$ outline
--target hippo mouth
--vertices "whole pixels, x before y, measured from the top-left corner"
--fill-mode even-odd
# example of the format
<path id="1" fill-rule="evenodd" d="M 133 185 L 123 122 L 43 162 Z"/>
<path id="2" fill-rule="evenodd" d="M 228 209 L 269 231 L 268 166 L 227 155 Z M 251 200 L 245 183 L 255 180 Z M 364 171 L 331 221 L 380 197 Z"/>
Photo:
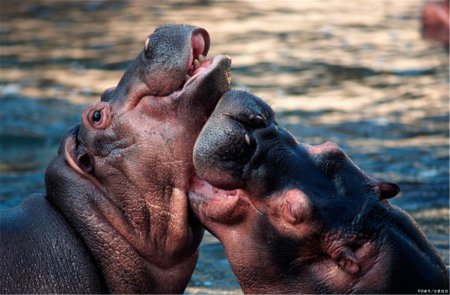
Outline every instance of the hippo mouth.
<path id="1" fill-rule="evenodd" d="M 211 60 L 205 59 L 208 52 L 210 44 L 209 43 L 209 39 L 208 35 L 199 32 L 193 34 L 191 41 L 191 52 L 189 60 L 187 67 L 186 80 L 185 82 L 206 68 L 211 64 Z"/>
<path id="2" fill-rule="evenodd" d="M 185 78 L 178 88 L 178 89 L 173 92 L 166 95 L 156 95 L 145 93 L 141 94 L 137 93 L 137 97 L 130 101 L 135 101 L 134 106 L 135 106 L 142 102 L 146 102 L 152 105 L 161 102 L 173 102 L 179 100 L 187 100 L 187 104 L 190 100 L 205 96 L 203 95 L 197 95 L 202 89 L 212 85 L 217 84 L 216 92 L 225 92 L 229 87 L 231 80 L 230 68 L 231 60 L 228 56 L 222 55 L 218 55 L 211 59 L 207 59 L 203 56 L 200 56 L 201 64 L 198 58 L 193 58 L 194 62 L 187 68 Z M 220 99 L 220 95 L 215 99 L 210 99 L 213 95 L 210 97 L 205 97 L 208 102 L 207 104 L 213 104 L 211 111 Z M 218 75 L 217 79 L 221 80 L 221 83 L 214 79 L 214 75 Z"/>
<path id="3" fill-rule="evenodd" d="M 185 91 L 189 88 L 192 88 L 214 72 L 218 71 L 222 68 L 229 68 L 231 64 L 231 60 L 228 56 L 224 55 L 219 55 L 207 60 L 205 56 L 200 55 L 199 58 L 201 59 L 194 59 L 194 61 L 187 71 L 186 76 L 186 80 L 181 84 L 179 89 L 174 94 Z M 226 70 L 226 76 L 227 84 L 230 84 L 231 76 L 228 69 Z"/>
<path id="4" fill-rule="evenodd" d="M 196 174 L 195 176 L 191 178 L 190 188 L 188 196 L 190 201 L 190 205 L 195 214 L 205 221 L 207 221 L 204 218 L 222 223 L 230 223 L 237 222 L 242 217 L 246 207 L 250 205 L 248 198 L 244 192 L 239 189 L 229 190 L 225 190 L 215 187 L 208 182 L 199 178 Z"/>
<path id="5" fill-rule="evenodd" d="M 137 87 L 133 92 L 128 99 L 130 107 L 134 107 L 144 101 L 155 100 L 163 102 L 172 102 L 178 98 L 195 93 L 195 89 L 203 86 L 207 84 L 217 83 L 217 92 L 225 92 L 229 87 L 231 80 L 230 65 L 231 67 L 231 59 L 227 56 L 221 54 L 211 58 L 207 58 L 210 42 L 208 33 L 202 29 L 192 32 L 190 53 L 189 58 L 186 56 L 187 63 L 179 68 L 167 71 L 167 77 L 171 79 L 178 80 L 178 82 L 170 83 L 170 86 L 155 91 L 155 83 L 151 75 L 148 80 L 143 80 L 141 87 Z M 217 79 L 210 81 L 209 76 L 217 75 Z M 217 103 L 220 96 L 214 101 Z M 163 82 L 159 81 L 156 84 Z"/>
<path id="6" fill-rule="evenodd" d="M 210 42 L 209 36 L 200 30 L 193 33 L 191 41 L 191 52 L 188 64 L 187 63 L 185 78 L 182 82 L 177 90 L 174 94 L 185 92 L 190 87 L 195 87 L 209 75 L 223 68 L 226 75 L 227 84 L 229 84 L 231 80 L 231 75 L 229 72 L 229 68 L 231 64 L 231 59 L 227 56 L 223 55 L 219 55 L 209 59 L 208 60 L 207 55 L 209 50 Z"/>

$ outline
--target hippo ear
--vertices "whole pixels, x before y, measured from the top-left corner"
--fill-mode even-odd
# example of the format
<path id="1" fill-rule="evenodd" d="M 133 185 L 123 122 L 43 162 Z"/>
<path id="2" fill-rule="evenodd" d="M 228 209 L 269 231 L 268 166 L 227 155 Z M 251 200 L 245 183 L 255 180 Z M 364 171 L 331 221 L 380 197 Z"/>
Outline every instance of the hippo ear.
<path id="1" fill-rule="evenodd" d="M 377 182 L 374 186 L 375 190 L 379 196 L 380 200 L 389 199 L 395 197 L 400 191 L 400 189 L 398 185 L 394 183 L 388 182 Z"/>

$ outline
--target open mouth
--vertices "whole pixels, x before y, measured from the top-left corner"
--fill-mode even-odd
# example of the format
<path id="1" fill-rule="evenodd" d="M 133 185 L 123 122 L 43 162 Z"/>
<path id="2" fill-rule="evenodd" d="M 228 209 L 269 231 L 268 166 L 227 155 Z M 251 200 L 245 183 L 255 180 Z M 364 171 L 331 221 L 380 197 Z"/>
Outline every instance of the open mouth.
<path id="1" fill-rule="evenodd" d="M 192 78 L 208 68 L 212 63 L 212 59 L 207 59 L 207 55 L 209 48 L 209 36 L 200 32 L 194 32 L 191 39 L 191 52 L 188 64 L 187 63 L 185 77 L 176 91 L 181 91 L 184 87 Z"/>
<path id="2" fill-rule="evenodd" d="M 201 31 L 197 31 L 193 33 L 191 40 L 191 53 L 189 61 L 187 68 L 186 81 L 200 72 L 206 68 L 211 64 L 211 61 L 206 58 L 209 48 L 209 39 L 208 35 L 201 32 Z"/>
<path id="3" fill-rule="evenodd" d="M 193 33 L 191 39 L 191 51 L 189 61 L 186 67 L 186 72 L 183 80 L 177 90 L 173 94 L 184 92 L 188 86 L 192 84 L 195 80 L 201 81 L 209 75 L 215 70 L 220 68 L 226 70 L 228 82 L 230 81 L 231 77 L 230 78 L 229 68 L 231 64 L 231 60 L 228 56 L 220 55 L 210 58 L 206 58 L 209 50 L 210 43 L 209 35 L 201 30 L 194 32 Z"/>
<path id="4" fill-rule="evenodd" d="M 180 67 L 175 63 L 173 67 L 157 69 L 163 76 L 167 74 L 167 86 L 165 80 L 156 79 L 150 75 L 141 81 L 144 82 L 137 86 L 131 87 L 127 85 L 129 93 L 127 99 L 127 104 L 131 109 L 144 101 L 146 102 L 157 99 L 157 101 L 172 101 L 180 97 L 184 97 L 183 94 L 193 92 L 197 87 L 199 91 L 204 87 L 201 83 L 218 84 L 216 88 L 217 92 L 224 91 L 229 87 L 231 79 L 230 68 L 231 60 L 228 56 L 220 55 L 210 58 L 206 58 L 209 48 L 209 34 L 201 28 L 192 32 L 189 51 L 188 50 L 189 58 L 184 50 L 178 55 L 171 58 L 179 58 L 187 61 L 185 65 Z M 155 85 L 153 80 L 157 81 Z"/>
<path id="5" fill-rule="evenodd" d="M 199 57 L 205 59 L 200 63 L 199 59 L 194 59 L 194 61 L 187 71 L 186 77 L 185 81 L 181 85 L 178 91 L 182 91 L 185 88 L 192 84 L 196 80 L 200 80 L 208 75 L 217 68 L 223 65 L 230 64 L 230 58 L 224 55 L 219 55 L 211 59 L 206 59 L 206 57 Z M 196 61 L 198 61 L 199 65 L 195 65 Z M 230 80 L 229 76 L 227 79 Z"/>
<path id="6" fill-rule="evenodd" d="M 188 69 L 186 79 L 187 77 L 187 80 L 191 78 L 200 72 L 205 69 L 211 64 L 212 60 L 207 59 L 204 55 L 201 54 L 195 58 L 192 57 L 190 58 L 194 60 Z"/>
<path id="7" fill-rule="evenodd" d="M 228 64 L 229 68 L 230 61 L 229 57 L 223 55 L 219 55 L 212 58 L 207 58 L 207 55 L 209 47 L 209 38 L 199 33 L 195 34 L 192 37 L 192 42 L 191 53 L 188 65 L 187 64 L 185 78 L 177 91 L 181 91 L 188 86 L 198 78 L 201 80 L 201 76 L 206 76 L 214 70 L 224 64 Z"/>

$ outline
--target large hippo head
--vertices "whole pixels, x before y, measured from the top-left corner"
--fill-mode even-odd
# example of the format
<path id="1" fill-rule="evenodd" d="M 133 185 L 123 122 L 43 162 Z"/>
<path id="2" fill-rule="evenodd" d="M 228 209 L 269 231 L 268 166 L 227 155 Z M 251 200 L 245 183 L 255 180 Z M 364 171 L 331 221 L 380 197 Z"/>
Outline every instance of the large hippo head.
<path id="1" fill-rule="evenodd" d="M 203 235 L 203 229 L 190 218 L 187 195 L 190 179 L 193 173 L 192 152 L 195 141 L 201 129 L 222 95 L 230 86 L 230 59 L 225 56 L 217 56 L 211 59 L 206 58 L 210 44 L 209 35 L 204 29 L 181 25 L 168 25 L 159 28 L 145 40 L 144 49 L 131 64 L 116 87 L 106 90 L 99 101 L 83 111 L 81 125 L 75 126 L 66 136 L 60 148 L 59 155 L 48 168 L 46 175 L 47 196 L 66 216 L 85 240 L 99 266 L 110 292 L 128 293 L 183 292 L 193 271 L 198 254 L 197 247 Z"/>
<path id="2" fill-rule="evenodd" d="M 400 192 L 397 185 L 372 178 L 359 169 L 336 144 L 329 142 L 315 146 L 297 142 L 289 132 L 278 126 L 271 108 L 260 99 L 248 93 L 239 91 L 229 91 L 223 97 L 200 134 L 194 149 L 194 164 L 199 178 L 193 178 L 190 195 L 191 207 L 203 225 L 222 242 L 231 266 L 245 293 L 395 293 L 399 292 L 414 293 L 419 289 L 433 288 L 448 289 L 448 275 L 443 262 L 409 215 L 389 203 L 388 199 Z"/>

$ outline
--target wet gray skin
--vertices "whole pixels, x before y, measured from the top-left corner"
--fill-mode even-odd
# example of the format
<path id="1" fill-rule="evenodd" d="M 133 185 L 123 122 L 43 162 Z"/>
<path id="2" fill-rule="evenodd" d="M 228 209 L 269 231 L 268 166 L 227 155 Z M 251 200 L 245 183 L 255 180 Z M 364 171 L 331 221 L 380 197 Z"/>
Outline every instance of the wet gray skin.
<path id="1" fill-rule="evenodd" d="M 145 42 L 144 49 L 130 66 L 116 87 L 106 90 L 100 101 L 83 111 L 81 124 L 72 128 L 62 141 L 58 154 L 46 169 L 46 195 L 33 195 L 18 207 L 0 212 L 0 248 L 2 255 L 0 262 L 0 293 L 178 293 L 183 292 L 193 272 L 198 255 L 198 246 L 203 235 L 203 228 L 192 219 L 188 209 L 189 182 L 193 173 L 192 150 L 198 134 L 220 98 L 230 85 L 230 59 L 225 56 L 217 56 L 211 59 L 206 58 L 210 43 L 208 34 L 204 29 L 180 25 L 168 25 L 157 29 Z"/>
<path id="2" fill-rule="evenodd" d="M 448 273 L 442 260 L 412 218 L 405 212 L 389 203 L 388 199 L 396 196 L 400 189 L 396 184 L 374 179 L 359 169 L 336 144 L 329 142 L 315 146 L 297 142 L 288 131 L 278 126 L 271 108 L 258 97 L 243 91 L 228 91 L 220 101 L 201 133 L 194 148 L 194 163 L 198 176 L 192 180 L 190 199 L 191 208 L 203 225 L 223 243 L 227 257 L 244 293 L 416 293 L 418 289 L 448 289 Z"/>

